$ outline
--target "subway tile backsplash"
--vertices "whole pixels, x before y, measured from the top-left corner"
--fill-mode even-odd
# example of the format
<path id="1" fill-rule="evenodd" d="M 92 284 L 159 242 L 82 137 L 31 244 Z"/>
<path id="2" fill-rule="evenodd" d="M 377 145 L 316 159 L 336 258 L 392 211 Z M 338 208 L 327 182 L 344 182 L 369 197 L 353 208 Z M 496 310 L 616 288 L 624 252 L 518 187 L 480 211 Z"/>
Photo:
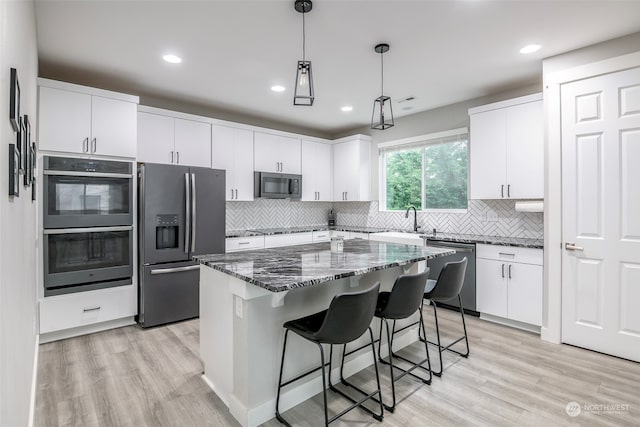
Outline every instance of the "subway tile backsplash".
<path id="1" fill-rule="evenodd" d="M 327 220 L 327 213 L 332 207 L 336 212 L 338 225 L 377 227 L 411 230 L 413 226 L 412 212 L 409 218 L 405 218 L 404 212 L 378 212 L 378 201 L 368 202 L 305 202 L 271 199 L 260 199 L 250 202 L 226 202 L 226 230 L 255 229 L 281 227 L 292 227 L 325 224 Z M 515 212 L 515 200 L 470 200 L 468 211 L 464 213 L 418 213 L 418 223 L 424 231 L 430 232 L 434 228 L 441 232 L 527 238 L 543 238 L 543 213 Z"/>

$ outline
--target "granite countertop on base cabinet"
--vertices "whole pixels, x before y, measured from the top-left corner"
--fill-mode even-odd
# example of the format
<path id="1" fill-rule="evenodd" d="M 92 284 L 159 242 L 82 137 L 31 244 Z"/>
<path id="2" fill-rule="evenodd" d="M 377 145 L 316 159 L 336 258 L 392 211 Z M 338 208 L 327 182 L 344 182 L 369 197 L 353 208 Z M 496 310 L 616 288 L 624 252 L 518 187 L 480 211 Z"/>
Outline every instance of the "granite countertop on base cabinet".
<path id="1" fill-rule="evenodd" d="M 194 259 L 204 265 L 265 289 L 272 292 L 279 292 L 318 284 L 352 276 L 357 276 L 371 272 L 409 264 L 455 253 L 453 249 L 446 249 L 388 243 L 358 239 L 344 241 L 343 253 L 331 253 L 330 243 L 326 242 L 232 253 L 195 256 Z"/>

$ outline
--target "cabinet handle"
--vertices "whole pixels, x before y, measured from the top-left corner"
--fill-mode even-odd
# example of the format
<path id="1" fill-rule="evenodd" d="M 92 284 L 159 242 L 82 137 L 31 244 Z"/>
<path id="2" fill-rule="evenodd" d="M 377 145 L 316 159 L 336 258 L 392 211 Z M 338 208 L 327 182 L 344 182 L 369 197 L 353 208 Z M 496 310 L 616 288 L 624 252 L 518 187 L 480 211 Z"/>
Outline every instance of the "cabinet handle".
<path id="1" fill-rule="evenodd" d="M 90 152 L 95 153 L 97 150 L 97 138 L 94 137 L 92 140 L 92 151 Z"/>
<path id="2" fill-rule="evenodd" d="M 83 312 L 87 312 L 96 311 L 100 310 L 101 307 L 99 306 L 96 307 L 88 308 L 83 309 Z"/>
<path id="3" fill-rule="evenodd" d="M 89 139 L 88 137 L 83 140 L 83 152 L 88 152 L 89 150 Z"/>
<path id="4" fill-rule="evenodd" d="M 506 277 L 505 276 L 504 271 L 505 264 L 502 264 L 501 266 L 502 274 L 502 278 Z"/>
<path id="5" fill-rule="evenodd" d="M 505 184 L 501 185 L 501 197 L 504 197 L 504 185 Z"/>
<path id="6" fill-rule="evenodd" d="M 240 242 L 237 244 L 242 245 L 247 245 L 251 243 L 249 242 Z"/>
<path id="7" fill-rule="evenodd" d="M 235 189 L 235 198 L 237 201 L 238 197 L 238 189 Z"/>
<path id="8" fill-rule="evenodd" d="M 234 193 L 232 188 L 231 191 L 231 201 L 233 199 Z"/>
<path id="9" fill-rule="evenodd" d="M 276 162 L 276 171 L 279 171 L 279 162 Z"/>
<path id="10" fill-rule="evenodd" d="M 508 278 L 511 279 L 511 272 L 512 264 L 509 264 L 508 269 Z"/>
<path id="11" fill-rule="evenodd" d="M 171 162 L 173 165 L 174 161 L 174 151 L 169 152 L 171 153 Z"/>
<path id="12" fill-rule="evenodd" d="M 510 197 L 510 184 L 508 184 L 507 187 L 507 197 Z"/>
<path id="13" fill-rule="evenodd" d="M 345 192 L 345 200 L 348 200 L 348 192 Z"/>
<path id="14" fill-rule="evenodd" d="M 180 152 L 176 151 L 176 164 L 177 164 L 181 163 L 179 161 L 179 153 Z"/>

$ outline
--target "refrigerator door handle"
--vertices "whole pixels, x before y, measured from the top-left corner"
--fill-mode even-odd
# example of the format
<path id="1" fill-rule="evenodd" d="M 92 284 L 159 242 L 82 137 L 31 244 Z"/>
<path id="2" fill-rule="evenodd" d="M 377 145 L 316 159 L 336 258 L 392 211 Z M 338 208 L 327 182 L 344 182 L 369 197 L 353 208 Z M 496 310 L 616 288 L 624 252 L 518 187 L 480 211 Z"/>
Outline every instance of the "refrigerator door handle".
<path id="1" fill-rule="evenodd" d="M 188 254 L 189 250 L 189 241 L 191 221 L 191 214 L 190 210 L 191 206 L 190 198 L 189 177 L 189 173 L 185 173 L 184 178 L 185 176 L 185 223 L 184 246 L 184 252 Z"/>
<path id="2" fill-rule="evenodd" d="M 193 172 L 191 175 L 191 181 L 192 195 L 191 200 L 192 204 L 191 211 L 192 209 L 191 216 L 191 252 L 195 252 L 196 248 L 196 212 L 197 214 L 196 205 L 197 194 L 196 191 L 196 177 Z"/>
<path id="3" fill-rule="evenodd" d="M 190 266 L 171 268 L 159 269 L 153 269 L 150 271 L 151 275 L 166 274 L 182 272 L 191 271 L 200 269 L 200 265 L 196 265 Z"/>

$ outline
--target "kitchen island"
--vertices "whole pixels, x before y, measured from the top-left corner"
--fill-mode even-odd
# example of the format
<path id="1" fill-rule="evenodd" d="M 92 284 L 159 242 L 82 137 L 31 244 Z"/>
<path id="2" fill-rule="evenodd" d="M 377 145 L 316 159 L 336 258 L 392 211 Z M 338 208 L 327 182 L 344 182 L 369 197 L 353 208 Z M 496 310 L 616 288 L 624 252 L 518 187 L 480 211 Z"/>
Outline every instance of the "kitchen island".
<path id="1" fill-rule="evenodd" d="M 232 415 L 244 426 L 256 426 L 274 417 L 277 382 L 284 331 L 282 327 L 284 322 L 326 309 L 334 295 L 341 292 L 361 290 L 379 281 L 383 290 L 390 290 L 396 277 L 404 273 L 416 273 L 422 270 L 429 259 L 452 254 L 454 250 L 387 243 L 357 239 L 345 241 L 343 253 L 331 253 L 329 242 L 234 253 L 199 256 L 195 257 L 202 265 L 200 273 L 200 356 L 204 364 L 204 379 L 228 407 Z M 319 365 L 317 348 L 301 339 L 292 337 L 284 370 L 284 378 L 290 378 Z M 319 373 L 284 389 L 281 397 L 280 410 L 285 411 L 321 391 L 322 383 Z M 373 364 L 371 353 L 362 351 L 348 358 L 345 364 L 345 376 L 349 376 Z M 394 350 L 417 341 L 417 326 L 404 331 L 394 339 Z M 372 325 L 376 334 L 380 325 L 374 321 Z M 416 320 L 410 318 L 404 323 L 398 323 L 398 327 Z M 340 351 L 334 351 L 337 362 Z M 384 345 L 381 353 L 387 354 Z M 337 368 L 331 376 L 337 375 Z"/>

